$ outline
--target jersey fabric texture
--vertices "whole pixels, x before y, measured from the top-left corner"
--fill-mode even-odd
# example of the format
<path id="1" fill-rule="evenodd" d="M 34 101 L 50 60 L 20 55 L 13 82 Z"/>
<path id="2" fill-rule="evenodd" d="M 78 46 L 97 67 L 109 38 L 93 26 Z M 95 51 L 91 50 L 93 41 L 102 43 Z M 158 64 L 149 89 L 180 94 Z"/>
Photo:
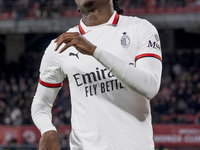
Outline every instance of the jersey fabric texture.
<path id="1" fill-rule="evenodd" d="M 53 40 L 46 50 L 41 63 L 40 72 L 40 77 L 39 82 L 46 88 L 56 88 L 62 86 L 62 82 L 66 76 L 68 77 L 70 89 L 72 108 L 72 116 L 71 120 L 72 124 L 72 129 L 70 137 L 70 144 L 71 150 L 154 150 L 153 134 L 151 122 L 151 114 L 149 98 L 136 91 L 130 89 L 124 84 L 113 74 L 111 69 L 107 68 L 98 61 L 97 60 L 97 56 L 93 57 L 79 53 L 74 47 L 70 47 L 62 53 L 53 50 L 57 47 Z M 153 25 L 147 21 L 136 17 L 131 17 L 119 15 L 115 12 L 107 23 L 100 25 L 91 27 L 87 27 L 81 20 L 79 25 L 69 30 L 68 32 L 79 32 L 92 43 L 102 50 L 109 52 L 107 57 L 109 60 L 109 53 L 122 60 L 129 65 L 137 68 L 139 63 L 138 62 L 146 58 L 162 62 L 160 42 L 157 31 Z M 60 49 L 65 45 L 63 44 Z M 132 76 L 134 79 L 134 74 Z"/>

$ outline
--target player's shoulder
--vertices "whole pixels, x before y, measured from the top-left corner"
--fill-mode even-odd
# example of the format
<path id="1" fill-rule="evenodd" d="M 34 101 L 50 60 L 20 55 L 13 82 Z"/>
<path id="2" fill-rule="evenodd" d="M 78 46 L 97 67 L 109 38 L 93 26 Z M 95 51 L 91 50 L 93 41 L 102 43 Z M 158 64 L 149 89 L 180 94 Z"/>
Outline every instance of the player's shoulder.
<path id="1" fill-rule="evenodd" d="M 59 50 L 55 51 L 56 47 L 57 47 L 57 43 L 55 41 L 57 37 L 56 38 L 51 40 L 49 45 L 48 46 L 45 51 L 45 54 L 51 57 L 52 55 L 54 57 L 58 54 Z M 71 28 L 64 32 L 78 32 L 78 26 L 73 27 Z M 64 45 L 66 44 L 62 44 L 60 47 L 60 50 Z"/>
<path id="2" fill-rule="evenodd" d="M 78 26 L 78 25 L 71 28 L 70 28 L 65 32 L 79 32 L 79 30 Z"/>
<path id="3" fill-rule="evenodd" d="M 135 27 L 143 28 L 145 27 L 154 28 L 154 25 L 146 19 L 135 16 L 129 16 L 121 15 L 120 18 L 120 24 L 123 25 L 127 25 L 125 26 L 129 25 Z"/>
<path id="4" fill-rule="evenodd" d="M 45 48 L 44 54 L 50 56 L 50 57 L 55 55 L 57 52 L 55 51 L 56 47 L 55 39 L 54 39 L 50 41 L 50 43 L 46 49 Z"/>

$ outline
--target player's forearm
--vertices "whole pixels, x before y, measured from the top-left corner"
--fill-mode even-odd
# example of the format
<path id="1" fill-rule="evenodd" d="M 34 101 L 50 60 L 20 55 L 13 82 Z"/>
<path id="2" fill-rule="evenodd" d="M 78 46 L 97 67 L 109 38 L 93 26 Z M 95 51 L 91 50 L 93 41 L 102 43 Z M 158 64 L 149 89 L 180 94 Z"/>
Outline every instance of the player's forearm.
<path id="1" fill-rule="evenodd" d="M 41 134 L 45 133 L 46 131 L 55 130 L 57 129 L 53 126 L 53 125 L 51 121 L 52 119 L 51 111 L 51 107 L 46 104 L 45 105 L 45 101 L 44 103 L 42 99 L 41 101 L 38 97 L 35 96 L 32 103 L 31 109 L 31 113 L 33 121 L 39 130 L 40 130 Z"/>
<path id="2" fill-rule="evenodd" d="M 42 134 L 47 131 L 54 130 L 56 130 L 52 123 L 52 114 L 51 112 L 53 103 L 55 99 L 59 90 L 59 88 L 49 88 L 42 86 L 44 85 L 38 84 L 37 90 L 33 100 L 31 108 L 31 112 L 32 118 L 35 124 Z"/>
<path id="3" fill-rule="evenodd" d="M 127 63 L 120 59 L 107 52 L 97 48 L 94 53 L 93 56 L 101 63 L 107 68 L 112 71 L 112 72 L 125 86 L 131 90 L 137 91 L 138 92 L 149 99 L 153 98 L 157 93 L 159 89 L 160 85 L 161 71 L 162 68 L 161 63 L 155 65 L 159 65 L 157 66 L 156 66 L 158 71 L 157 72 L 144 70 L 136 68 L 135 66 L 127 64 Z"/>

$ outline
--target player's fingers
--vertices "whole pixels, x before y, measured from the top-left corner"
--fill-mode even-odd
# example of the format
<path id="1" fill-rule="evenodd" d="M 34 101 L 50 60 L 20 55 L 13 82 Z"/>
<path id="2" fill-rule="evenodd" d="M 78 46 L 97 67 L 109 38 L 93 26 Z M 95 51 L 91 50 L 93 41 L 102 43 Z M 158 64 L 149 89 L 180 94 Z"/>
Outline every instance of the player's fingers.
<path id="1" fill-rule="evenodd" d="M 68 37 L 64 37 L 60 38 L 57 42 L 57 45 L 55 50 L 56 52 L 63 43 L 67 43 L 71 42 L 72 39 Z"/>
<path id="2" fill-rule="evenodd" d="M 58 41 L 59 37 L 57 37 L 54 42 L 55 43 Z"/>
<path id="3" fill-rule="evenodd" d="M 67 44 L 58 52 L 61 53 L 66 50 L 69 46 Z"/>
<path id="4" fill-rule="evenodd" d="M 57 45 L 55 49 L 56 52 L 62 44 L 64 43 L 69 46 L 65 46 L 58 52 L 61 53 L 69 47 L 72 46 L 74 46 L 76 49 L 77 47 L 78 42 L 80 45 L 81 40 L 82 40 L 79 33 L 77 32 L 68 32 L 64 33 L 61 35 L 56 39 Z"/>
<path id="5" fill-rule="evenodd" d="M 58 42 L 58 40 L 62 37 L 64 33 L 60 35 L 55 39 L 54 43 Z"/>
<path id="6" fill-rule="evenodd" d="M 57 38 L 56 39 L 54 42 L 55 44 L 56 42 L 56 46 L 55 50 L 56 52 L 61 45 L 62 43 L 62 35 L 61 35 Z"/>
<path id="7" fill-rule="evenodd" d="M 70 47 L 74 45 L 73 44 L 72 42 L 69 42 L 64 44 L 66 45 L 58 52 L 61 53 Z"/>
<path id="8" fill-rule="evenodd" d="M 63 43 L 68 43 L 75 39 L 79 36 L 79 33 L 74 32 L 76 33 L 70 32 L 69 33 L 68 32 L 64 33 L 58 37 L 55 41 L 56 44 L 57 42 L 57 45 L 55 49 L 56 52 Z"/>
<path id="9" fill-rule="evenodd" d="M 55 43 L 57 43 L 57 45 L 55 49 L 56 52 L 58 49 L 62 44 L 62 42 L 63 44 L 66 37 L 64 32 L 63 35 L 62 33 L 59 37 L 58 36 L 54 42 Z"/>
<path id="10" fill-rule="evenodd" d="M 64 42 L 57 42 L 57 44 L 55 50 L 56 52 L 59 48 L 63 43 Z"/>
<path id="11" fill-rule="evenodd" d="M 66 45 L 58 52 L 61 53 L 67 49 L 68 48 L 72 46 L 76 48 L 79 52 L 83 53 L 84 50 L 82 49 L 78 46 L 78 40 L 79 39 L 75 38 L 73 39 L 69 42 L 65 43 Z"/>
<path id="12" fill-rule="evenodd" d="M 63 38 L 62 39 L 69 37 L 67 38 L 70 38 L 75 37 L 79 35 L 81 35 L 77 32 L 66 32 L 64 33 L 63 33 L 59 36 L 58 36 L 54 42 L 55 43 L 59 41 L 59 39 Z"/>

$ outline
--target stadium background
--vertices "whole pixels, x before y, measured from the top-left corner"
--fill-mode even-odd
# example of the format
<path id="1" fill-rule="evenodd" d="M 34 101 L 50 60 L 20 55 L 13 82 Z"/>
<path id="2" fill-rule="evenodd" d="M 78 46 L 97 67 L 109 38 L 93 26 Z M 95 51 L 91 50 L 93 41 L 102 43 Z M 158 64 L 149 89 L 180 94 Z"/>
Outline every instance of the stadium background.
<path id="1" fill-rule="evenodd" d="M 33 124 L 30 113 L 30 107 L 36 88 L 38 81 L 39 71 L 38 73 L 41 58 L 45 49 L 51 40 L 55 38 L 61 33 L 67 30 L 71 27 L 79 23 L 80 15 L 77 11 L 74 0 L 0 0 L 0 150 L 34 150 L 38 149 L 38 142 L 40 134 Z M 126 15 L 137 16 L 147 19 L 155 25 L 159 32 L 162 46 L 163 56 L 163 70 L 161 88 L 157 96 L 151 101 L 154 133 L 154 139 L 156 144 L 156 148 L 160 150 L 200 150 L 200 0 L 121 0 L 120 5 L 124 10 Z M 58 128 L 63 150 L 68 150 L 68 140 L 70 129 L 70 117 L 71 113 L 70 100 L 70 95 L 67 78 L 55 102 L 53 112 L 53 122 Z"/>

